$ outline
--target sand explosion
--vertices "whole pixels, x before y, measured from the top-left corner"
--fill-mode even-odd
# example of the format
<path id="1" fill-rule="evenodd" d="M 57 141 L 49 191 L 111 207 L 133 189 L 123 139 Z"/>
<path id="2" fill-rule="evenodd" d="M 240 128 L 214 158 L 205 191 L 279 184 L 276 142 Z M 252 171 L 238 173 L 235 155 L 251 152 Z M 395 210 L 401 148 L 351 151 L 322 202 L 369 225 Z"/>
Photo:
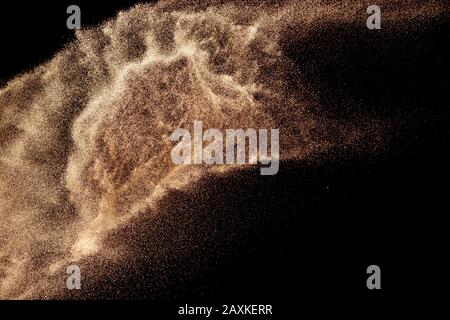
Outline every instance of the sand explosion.
<path id="1" fill-rule="evenodd" d="M 75 40 L 48 62 L 10 81 L 0 92 L 0 266 L 0 298 L 51 297 L 64 288 L 64 282 L 58 283 L 56 275 L 64 272 L 66 265 L 95 255 L 114 257 L 122 253 L 104 242 L 106 235 L 140 215 L 158 215 L 158 202 L 171 191 L 186 188 L 206 175 L 221 175 L 233 170 L 239 170 L 244 166 L 174 166 L 169 155 L 174 143 L 168 137 L 177 128 L 186 127 L 200 119 L 208 128 L 280 128 L 281 167 L 284 160 L 301 160 L 315 154 L 342 147 L 358 148 L 369 145 L 372 152 L 383 145 L 389 121 L 362 117 L 341 121 L 319 116 L 314 110 L 318 104 L 314 84 L 304 78 L 303 72 L 285 51 L 289 44 L 315 43 L 309 38 L 324 26 L 345 24 L 365 26 L 365 6 L 356 1 L 333 2 L 303 1 L 237 3 L 164 1 L 154 5 L 140 4 L 128 10 L 119 12 L 117 17 L 97 27 L 86 28 L 77 32 Z M 443 12 L 443 5 L 424 1 L 410 6 L 406 4 L 399 10 L 390 10 L 387 2 L 383 22 L 397 27 L 424 21 Z"/>

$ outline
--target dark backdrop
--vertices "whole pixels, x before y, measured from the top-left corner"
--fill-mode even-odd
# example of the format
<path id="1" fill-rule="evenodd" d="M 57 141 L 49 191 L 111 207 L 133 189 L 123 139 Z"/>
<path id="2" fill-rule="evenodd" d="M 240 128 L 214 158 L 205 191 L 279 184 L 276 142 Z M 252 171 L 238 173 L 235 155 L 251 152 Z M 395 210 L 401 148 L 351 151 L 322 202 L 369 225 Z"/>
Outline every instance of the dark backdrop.
<path id="1" fill-rule="evenodd" d="M 302 311 L 314 304 L 318 312 L 330 305 L 367 306 L 370 312 L 386 304 L 396 305 L 401 298 L 413 299 L 436 294 L 446 276 L 444 258 L 448 253 L 443 241 L 446 231 L 442 221 L 448 210 L 448 81 L 445 73 L 448 68 L 448 21 L 435 20 L 412 35 L 392 34 L 377 39 L 376 45 L 364 41 L 364 30 L 356 39 L 346 27 L 317 35 L 315 41 L 319 46 L 294 46 L 289 49 L 290 54 L 299 65 L 313 62 L 320 66 L 313 76 L 323 80 L 322 111 L 326 117 L 342 118 L 349 114 L 390 115 L 409 114 L 413 123 L 394 130 L 390 145 L 382 154 L 371 157 L 342 152 L 320 156 L 320 162 L 282 163 L 279 175 L 263 180 L 254 173 L 253 178 L 233 177 L 217 182 L 219 193 L 211 203 L 217 203 L 218 216 L 238 217 L 243 212 L 260 212 L 264 217 L 258 225 L 250 218 L 234 229 L 245 234 L 245 240 L 231 244 L 233 254 L 225 258 L 206 260 L 214 270 L 190 282 L 171 288 L 181 305 L 194 301 L 211 301 L 217 303 L 272 303 L 282 312 Z M 26 71 L 51 58 L 54 53 L 73 38 L 73 32 L 66 29 L 66 7 L 73 2 L 61 1 L 18 1 L 0 4 L 0 33 L 1 45 L 0 80 L 2 84 L 17 74 Z M 82 7 L 82 23 L 91 25 L 113 16 L 118 9 L 128 7 L 133 1 L 75 1 Z M 382 271 L 382 291 L 368 291 L 365 285 L 367 265 L 378 264 Z M 336 94 L 357 96 L 371 108 L 355 110 L 336 99 Z M 152 308 L 158 307 L 168 314 L 175 312 L 174 304 L 167 305 L 162 300 L 136 304 L 152 315 Z M 317 47 L 328 50 L 333 59 L 322 62 L 315 53 Z M 143 289 L 128 287 L 130 298 L 146 292 L 144 279 Z M 244 185 L 248 191 L 233 195 L 233 186 Z M 135 274 L 116 283 L 125 289 Z M 219 204 L 230 199 L 236 204 L 230 208 L 221 208 Z M 108 310 L 117 310 L 125 304 L 109 304 Z M 104 288 L 99 297 L 113 298 Z M 208 213 L 213 208 L 197 208 L 201 217 L 201 209 Z M 345 49 L 338 44 L 346 40 Z"/>

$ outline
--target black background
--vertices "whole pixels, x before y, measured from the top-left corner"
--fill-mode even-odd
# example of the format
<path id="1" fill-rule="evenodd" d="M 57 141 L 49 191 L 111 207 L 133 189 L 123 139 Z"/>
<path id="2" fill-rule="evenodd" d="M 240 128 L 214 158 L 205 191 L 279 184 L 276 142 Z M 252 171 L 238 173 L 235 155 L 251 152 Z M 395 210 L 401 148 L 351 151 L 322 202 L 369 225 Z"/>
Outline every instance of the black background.
<path id="1" fill-rule="evenodd" d="M 266 180 L 238 178 L 219 182 L 221 186 L 245 185 L 247 192 L 232 196 L 233 187 L 215 201 L 231 200 L 236 204 L 235 211 L 219 210 L 224 214 L 237 217 L 239 212 L 261 212 L 264 216 L 263 223 L 258 227 L 238 226 L 237 230 L 245 231 L 252 248 L 243 247 L 223 265 L 233 264 L 233 268 L 220 267 L 180 289 L 181 297 L 168 303 L 162 299 L 146 302 L 97 304 L 110 311 L 129 310 L 145 310 L 147 316 L 160 311 L 166 317 L 177 312 L 176 306 L 191 302 L 210 303 L 252 303 L 273 304 L 277 314 L 299 312 L 311 308 L 319 313 L 330 308 L 353 309 L 364 305 L 368 314 L 388 305 L 397 305 L 406 298 L 414 308 L 421 304 L 424 296 L 437 295 L 448 272 L 444 263 L 448 251 L 444 243 L 445 229 L 443 220 L 448 211 L 448 81 L 446 75 L 448 68 L 448 21 L 436 20 L 412 35 L 398 35 L 394 32 L 374 35 L 363 29 L 353 32 L 349 38 L 348 25 L 322 33 L 314 40 L 321 46 L 294 45 L 287 50 L 299 66 L 314 62 L 318 66 L 310 76 L 321 79 L 323 110 L 318 111 L 329 117 L 340 119 L 360 113 L 376 116 L 398 117 L 411 120 L 409 124 L 393 129 L 390 145 L 383 153 L 371 157 L 342 151 L 320 156 L 305 163 L 283 163 L 279 174 Z M 4 84 L 14 76 L 48 60 L 75 36 L 66 27 L 66 7 L 73 2 L 17 2 L 0 5 L 0 36 L 1 42 L 0 83 Z M 94 25 L 114 15 L 118 9 L 129 7 L 131 1 L 104 2 L 76 1 L 82 11 L 82 25 Z M 382 273 L 382 291 L 369 291 L 366 287 L 366 267 L 372 264 L 380 265 Z M 351 109 L 338 99 L 338 95 L 359 97 L 368 108 L 361 110 Z M 322 61 L 316 47 L 329 52 L 330 59 Z"/>

